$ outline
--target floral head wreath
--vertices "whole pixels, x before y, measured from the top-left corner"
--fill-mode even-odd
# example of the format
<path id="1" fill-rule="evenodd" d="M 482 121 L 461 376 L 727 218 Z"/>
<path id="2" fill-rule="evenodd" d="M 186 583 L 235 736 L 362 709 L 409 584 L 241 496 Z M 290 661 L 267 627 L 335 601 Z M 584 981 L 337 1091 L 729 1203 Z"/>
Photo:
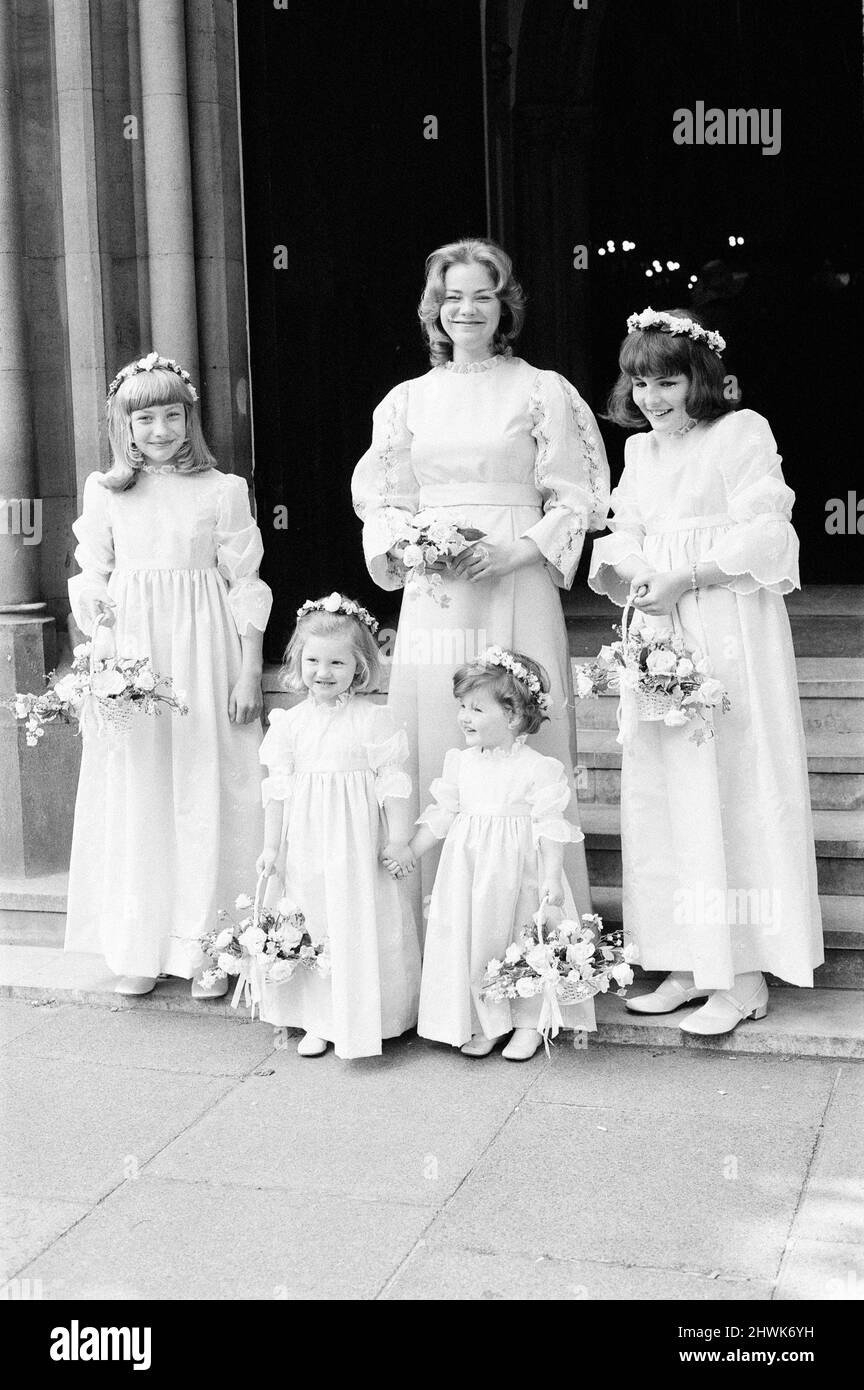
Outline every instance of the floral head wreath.
<path id="1" fill-rule="evenodd" d="M 651 328 L 659 328 L 673 335 L 685 334 L 694 341 L 702 342 L 719 356 L 726 349 L 726 342 L 718 332 L 708 330 L 689 318 L 679 317 L 655 310 L 649 306 L 640 313 L 631 315 L 627 320 L 628 335 Z"/>
<path id="2" fill-rule="evenodd" d="M 113 379 L 108 388 L 107 402 L 111 400 L 123 382 L 134 375 L 159 369 L 171 371 L 180 376 L 190 391 L 193 401 L 198 401 L 198 394 L 191 382 L 190 374 L 174 360 L 161 356 L 155 352 L 151 353 L 126 367 Z"/>
<path id="3" fill-rule="evenodd" d="M 532 673 L 509 652 L 500 647 L 492 646 L 483 651 L 480 659 L 484 664 L 504 669 L 529 691 L 533 702 L 543 713 L 547 713 L 551 707 L 552 703 L 550 696 L 544 692 L 537 676 Z"/>
<path id="4" fill-rule="evenodd" d="M 325 598 L 314 600 L 306 600 L 302 606 L 297 610 L 297 621 L 312 611 L 324 611 L 334 615 L 339 614 L 354 618 L 364 623 L 373 635 L 378 633 L 379 624 L 366 609 L 352 600 L 344 598 L 338 591 L 334 591 Z"/>

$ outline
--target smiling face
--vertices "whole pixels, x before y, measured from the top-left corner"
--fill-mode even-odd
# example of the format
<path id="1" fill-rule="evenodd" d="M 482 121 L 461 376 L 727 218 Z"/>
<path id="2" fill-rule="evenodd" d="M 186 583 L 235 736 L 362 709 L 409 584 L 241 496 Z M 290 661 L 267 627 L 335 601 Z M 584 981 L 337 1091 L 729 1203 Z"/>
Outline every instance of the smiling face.
<path id="1" fill-rule="evenodd" d="M 660 434 L 672 434 L 684 427 L 688 420 L 686 405 L 690 384 L 689 377 L 682 372 L 674 375 L 633 377 L 632 382 L 633 401 L 649 422 L 653 430 Z"/>
<path id="2" fill-rule="evenodd" d="M 158 465 L 169 464 L 187 438 L 186 410 L 182 403 L 171 403 L 164 405 L 156 405 L 133 411 L 129 417 L 133 441 L 148 462 Z"/>
<path id="3" fill-rule="evenodd" d="M 488 686 L 480 685 L 466 691 L 457 699 L 458 709 L 458 723 L 468 746 L 477 746 L 490 749 L 499 747 L 510 748 L 514 742 L 517 722 L 511 711 L 497 701 Z"/>
<path id="4" fill-rule="evenodd" d="M 319 702 L 330 703 L 350 689 L 358 667 L 351 641 L 346 637 L 327 637 L 310 635 L 303 646 L 301 662 L 301 675 L 303 683 Z"/>
<path id="5" fill-rule="evenodd" d="M 492 355 L 492 342 L 501 317 L 501 305 L 495 289 L 495 283 L 489 269 L 476 262 L 466 264 L 455 264 L 448 269 L 444 277 L 445 297 L 440 309 L 441 326 L 453 342 L 453 362 L 480 361 Z"/>

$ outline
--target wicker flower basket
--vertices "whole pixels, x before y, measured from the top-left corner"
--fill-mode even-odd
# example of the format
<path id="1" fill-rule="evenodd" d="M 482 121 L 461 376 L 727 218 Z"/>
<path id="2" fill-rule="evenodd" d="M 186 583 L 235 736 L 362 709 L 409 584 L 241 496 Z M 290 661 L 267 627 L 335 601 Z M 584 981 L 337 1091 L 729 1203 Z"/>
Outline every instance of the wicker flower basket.
<path id="1" fill-rule="evenodd" d="M 637 687 L 634 691 L 636 712 L 639 722 L 655 722 L 662 721 L 665 717 L 675 706 L 675 702 L 672 696 L 666 691 L 645 691 Z M 628 618 L 631 612 L 631 605 L 628 601 L 622 616 L 622 640 L 626 641 Z"/>

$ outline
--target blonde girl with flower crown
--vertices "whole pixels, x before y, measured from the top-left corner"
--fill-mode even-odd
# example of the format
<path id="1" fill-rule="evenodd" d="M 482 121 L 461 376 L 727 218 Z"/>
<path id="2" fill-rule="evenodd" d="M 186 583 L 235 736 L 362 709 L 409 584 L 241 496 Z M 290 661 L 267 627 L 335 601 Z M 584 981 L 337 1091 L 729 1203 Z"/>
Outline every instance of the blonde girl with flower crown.
<path id="1" fill-rule="evenodd" d="M 85 735 L 75 814 L 65 949 L 101 954 L 117 979 L 117 993 L 139 995 L 151 992 L 161 974 L 192 978 L 195 997 L 224 994 L 227 982 L 207 990 L 195 981 L 201 974 L 197 938 L 212 926 L 215 912 L 249 886 L 243 877 L 260 841 L 261 650 L 271 603 L 270 589 L 257 577 L 263 549 L 244 478 L 219 471 L 202 435 L 197 394 L 185 369 L 155 352 L 123 368 L 108 388 L 107 417 L 114 466 L 86 478 L 82 515 L 74 525 L 80 574 L 68 583 L 74 622 L 107 653 L 112 646 L 119 656 L 150 657 L 155 673 L 170 677 L 190 708 L 186 716 L 139 717 L 125 737 Z"/>
<path id="2" fill-rule="evenodd" d="M 611 496 L 613 534 L 594 543 L 589 585 L 635 613 L 634 630 L 673 629 L 731 700 L 731 709 L 713 716 L 714 737 L 697 745 L 685 727 L 623 719 L 621 811 L 624 929 L 636 944 L 643 969 L 669 973 L 650 993 L 626 999 L 628 1010 L 660 1015 L 699 1002 L 679 1025 L 687 1034 L 727 1034 L 744 1019 L 764 1017 L 770 1003 L 764 971 L 797 986 L 811 986 L 823 953 L 806 754 L 791 634 L 783 596 L 798 586 L 798 541 L 790 520 L 794 495 L 783 479 L 780 457 L 767 419 L 726 399 L 722 339 L 684 310 L 648 310 L 629 319 L 609 408 L 612 420 L 641 432 L 626 440 L 624 474 Z"/>
<path id="3" fill-rule="evenodd" d="M 287 981 L 262 985 L 261 1018 L 268 1022 L 305 1030 L 297 1051 L 304 1057 L 322 1056 L 331 1042 L 341 1059 L 380 1055 L 383 1039 L 399 1036 L 416 1023 L 420 968 L 417 928 L 405 887 L 389 877 L 380 856 L 402 860 L 408 852 L 410 778 L 404 769 L 409 755 L 406 734 L 398 729 L 389 708 L 371 698 L 381 679 L 375 620 L 360 604 L 335 593 L 303 604 L 284 658 L 282 681 L 286 689 L 306 695 L 291 709 L 274 709 L 259 754 L 268 771 L 262 790 L 265 812 L 264 845 L 256 865 L 257 874 L 273 878 L 264 902 L 286 895 L 302 910 L 313 943 L 329 943 L 330 972 L 298 971 Z"/>
<path id="4" fill-rule="evenodd" d="M 418 1029 L 423 1037 L 460 1047 L 465 1056 L 487 1057 L 501 1037 L 513 1033 L 502 1053 L 509 1061 L 528 1061 L 540 1044 L 539 1019 L 542 1002 L 539 997 L 488 1004 L 479 996 L 488 961 L 501 958 L 544 901 L 571 919 L 579 915 L 563 869 L 565 847 L 585 837 L 565 816 L 572 797 L 564 764 L 526 744 L 548 718 L 550 679 L 543 666 L 522 654 L 491 647 L 477 660 L 459 667 L 452 679 L 465 748 L 447 751 L 441 776 L 431 784 L 432 803 L 421 815 L 407 855 L 391 854 L 386 861 L 393 874 L 411 873 L 416 859 L 444 840 L 431 898 L 424 957 Z M 568 1028 L 594 1029 L 593 1002 L 562 1006 L 563 1025 Z"/>

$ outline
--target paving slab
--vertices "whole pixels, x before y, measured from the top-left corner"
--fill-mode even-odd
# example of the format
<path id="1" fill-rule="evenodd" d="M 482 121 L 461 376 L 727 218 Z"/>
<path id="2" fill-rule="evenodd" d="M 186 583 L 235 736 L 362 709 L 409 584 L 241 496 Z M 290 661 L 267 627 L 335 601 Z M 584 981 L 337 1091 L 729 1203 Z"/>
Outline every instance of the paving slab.
<path id="1" fill-rule="evenodd" d="M 826 1113 L 824 1130 L 821 1134 L 792 1233 L 792 1239 L 807 1238 L 832 1243 L 846 1242 L 864 1247 L 864 1073 L 857 1067 L 847 1067 L 841 1070 Z"/>
<path id="2" fill-rule="evenodd" d="M 251 1076 L 157 1156 L 148 1171 L 157 1177 L 209 1182 L 237 1181 L 263 1187 L 440 1206 L 468 1174 L 523 1095 L 542 1061 L 516 1067 L 496 1056 L 477 1062 L 445 1048 L 405 1042 L 387 1048 L 382 1058 L 342 1063 L 330 1053 L 317 1059 L 299 1059 L 294 1048 L 274 1054 L 272 1076 Z"/>
<path id="3" fill-rule="evenodd" d="M 45 1014 L 56 1014 L 59 1006 L 39 1003 L 35 1001 L 0 999 L 0 1046 L 5 1044 L 39 1026 Z"/>
<path id="4" fill-rule="evenodd" d="M 17 1274 L 23 1267 L 63 1233 L 86 1215 L 90 1209 L 88 1204 L 45 1200 L 0 1192 L 0 1279 L 7 1281 Z"/>
<path id="5" fill-rule="evenodd" d="M 776 1301 L 824 1300 L 837 1301 L 864 1301 L 864 1245 L 797 1239 L 790 1244 L 783 1261 L 774 1297 Z"/>
<path id="6" fill-rule="evenodd" d="M 235 1083 L 232 1079 L 183 1075 L 49 1058 L 35 1058 L 3 1070 L 0 1083 L 0 1185 L 8 1194 L 46 1198 L 53 1201 L 94 1202 L 138 1170 L 158 1151 L 209 1108 Z"/>
<path id="7" fill-rule="evenodd" d="M 158 1180 L 147 1175 L 115 1192 L 88 1217 L 25 1268 L 23 1276 L 41 1281 L 45 1299 L 62 1299 L 273 1300 L 374 1299 L 415 1244 L 433 1213 L 416 1205 L 374 1203 L 337 1196 L 301 1195 L 237 1185 L 196 1185 Z"/>
<path id="8" fill-rule="evenodd" d="M 815 1141 L 810 1126 L 730 1116 L 723 1121 L 693 1114 L 683 1126 L 680 1117 L 533 1103 L 529 1099 L 515 1113 L 429 1231 L 437 1243 L 578 1260 L 593 1259 L 766 1280 L 775 1278 Z"/>
<path id="9" fill-rule="evenodd" d="M 580 1301 L 677 1300 L 770 1300 L 773 1286 L 766 1280 L 732 1280 L 661 1268 L 645 1268 L 601 1261 L 569 1260 L 448 1247 L 422 1239 L 380 1297 L 385 1301 L 434 1300 Z"/>
<path id="10" fill-rule="evenodd" d="M 813 1059 L 800 1061 L 770 1056 L 713 1055 L 682 1050 L 671 1052 L 589 1044 L 583 1051 L 569 1046 L 554 1047 L 551 1060 L 530 1090 L 530 1101 L 615 1109 L 649 1115 L 678 1115 L 685 1123 L 690 1115 L 712 1116 L 719 1121 L 747 1116 L 818 1125 L 842 1070 L 858 1071 L 854 1064 Z"/>
<path id="11" fill-rule="evenodd" d="M 109 1057 L 112 1065 L 153 1070 L 231 1076 L 244 1075 L 265 1060 L 273 1051 L 272 1031 L 264 1027 L 227 1029 L 222 1018 L 178 1014 L 167 1029 L 165 1014 L 97 1011 L 70 1006 L 57 1010 L 46 1010 L 25 1035 L 8 1043 L 0 1054 L 0 1064 L 8 1068 L 36 1057 L 103 1062 Z"/>

